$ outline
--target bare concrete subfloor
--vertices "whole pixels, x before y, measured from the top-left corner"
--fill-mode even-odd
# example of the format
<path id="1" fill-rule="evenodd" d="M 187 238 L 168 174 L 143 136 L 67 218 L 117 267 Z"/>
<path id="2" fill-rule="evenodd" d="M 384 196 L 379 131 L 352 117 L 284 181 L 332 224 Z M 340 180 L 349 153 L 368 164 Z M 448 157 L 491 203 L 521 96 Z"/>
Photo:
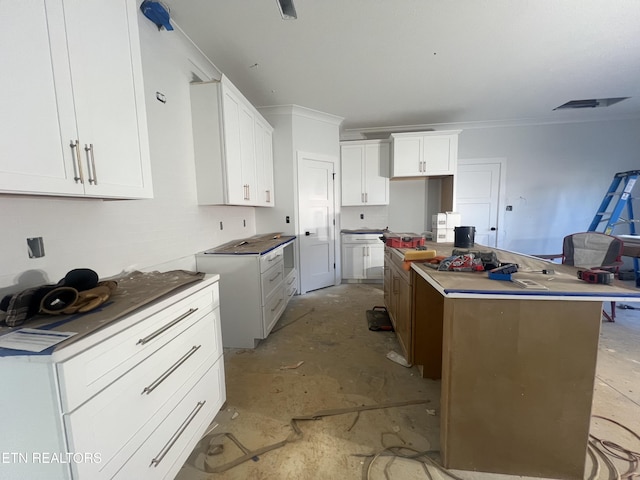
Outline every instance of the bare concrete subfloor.
<path id="1" fill-rule="evenodd" d="M 177 476 L 177 480 L 241 480 L 372 479 L 409 480 L 430 478 L 419 462 L 380 456 L 370 465 L 369 478 L 362 471 L 367 468 L 366 458 L 357 455 L 381 453 L 386 447 L 402 445 L 418 451 L 439 450 L 440 382 L 421 378 L 417 367 L 406 368 L 386 358 L 388 351 L 400 351 L 394 332 L 368 331 L 365 311 L 383 303 L 381 284 L 343 284 L 293 298 L 271 335 L 253 350 L 225 349 L 227 402 L 214 420 L 212 434 L 230 432 L 250 451 L 283 441 L 292 435 L 291 418 L 326 410 L 422 399 L 427 403 L 331 416 L 317 420 L 297 422 L 303 435 L 292 442 L 220 473 L 204 473 L 204 444 L 209 445 L 210 437 L 206 437 Z M 616 323 L 602 323 L 593 413 L 613 419 L 640 434 L 640 310 L 617 310 Z M 591 433 L 640 452 L 640 443 L 611 422 L 593 418 Z M 207 457 L 211 466 L 220 466 L 244 455 L 228 438 L 218 438 L 213 443 L 223 444 L 222 453 Z M 456 476 L 470 480 L 507 479 L 524 477 L 461 471 L 453 471 Z M 449 478 L 430 467 L 431 478 Z M 604 465 L 597 479 L 610 478 Z M 627 465 L 620 462 L 623 473 Z"/>

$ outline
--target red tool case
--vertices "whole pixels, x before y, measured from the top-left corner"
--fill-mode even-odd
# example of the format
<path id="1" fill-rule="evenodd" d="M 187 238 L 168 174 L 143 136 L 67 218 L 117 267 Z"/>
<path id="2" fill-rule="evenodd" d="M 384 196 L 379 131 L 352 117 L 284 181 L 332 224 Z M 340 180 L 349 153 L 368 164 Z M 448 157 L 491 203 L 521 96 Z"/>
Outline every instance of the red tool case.
<path id="1" fill-rule="evenodd" d="M 393 248 L 415 248 L 419 246 L 423 246 L 425 241 L 422 236 L 398 235 L 391 235 L 389 236 L 384 236 L 385 242 L 386 245 Z"/>

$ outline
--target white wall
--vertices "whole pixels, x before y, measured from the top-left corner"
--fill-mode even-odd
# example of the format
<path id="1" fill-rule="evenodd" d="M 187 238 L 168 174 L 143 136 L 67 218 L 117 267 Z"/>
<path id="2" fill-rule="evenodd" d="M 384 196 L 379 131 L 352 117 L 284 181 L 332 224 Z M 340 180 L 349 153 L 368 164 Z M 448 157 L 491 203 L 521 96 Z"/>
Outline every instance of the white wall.
<path id="1" fill-rule="evenodd" d="M 236 238 L 255 234 L 255 209 L 246 207 L 208 207 L 196 205 L 195 180 L 188 85 L 194 74 L 216 78 L 217 70 L 185 38 L 179 31 L 160 31 L 139 12 L 139 18 L 155 199 L 111 201 L 31 196 L 0 195 L 0 223 L 2 227 L 0 238 L 0 289 L 13 290 L 44 282 L 56 282 L 73 268 L 92 268 L 102 277 L 114 275 L 131 266 L 143 269 L 179 259 L 175 264 L 183 268 L 195 268 L 194 253 Z M 43 236 L 46 256 L 38 259 L 28 259 L 26 237 Z M 155 99 L 157 90 L 166 96 L 167 101 L 164 105 Z M 220 230 L 220 220 L 225 230 Z"/>
<path id="2" fill-rule="evenodd" d="M 300 233 L 296 220 L 297 204 L 297 152 L 312 153 L 335 159 L 335 168 L 338 175 L 340 170 L 339 128 L 340 118 L 332 115 L 298 106 L 289 105 L 287 106 L 272 106 L 259 108 L 260 112 L 274 128 L 274 162 L 275 208 L 256 208 L 256 221 L 258 232 L 277 231 L 296 235 Z M 290 224 L 285 223 L 286 216 L 290 216 Z M 336 177 L 336 186 L 340 185 L 339 177 Z M 340 193 L 338 187 L 336 193 L 338 200 Z"/>
<path id="3" fill-rule="evenodd" d="M 459 139 L 459 158 L 480 158 L 503 157 L 507 159 L 506 202 L 501 208 L 512 205 L 514 211 L 504 213 L 504 248 L 525 253 L 557 253 L 561 251 L 562 239 L 567 234 L 587 230 L 616 172 L 640 169 L 640 120 L 621 120 L 617 121 L 492 128 L 472 128 L 463 130 Z"/>
<path id="4" fill-rule="evenodd" d="M 364 228 L 383 229 L 389 226 L 388 206 L 343 206 L 341 209 L 341 229 L 355 229 Z M 360 218 L 361 214 L 364 218 Z"/>

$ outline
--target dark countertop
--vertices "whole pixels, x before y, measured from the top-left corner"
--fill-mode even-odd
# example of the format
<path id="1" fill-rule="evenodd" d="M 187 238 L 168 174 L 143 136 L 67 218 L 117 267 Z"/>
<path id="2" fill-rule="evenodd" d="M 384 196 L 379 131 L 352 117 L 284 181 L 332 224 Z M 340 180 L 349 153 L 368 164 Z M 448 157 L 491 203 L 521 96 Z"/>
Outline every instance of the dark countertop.
<path id="1" fill-rule="evenodd" d="M 267 234 L 260 234 L 246 238 L 233 240 L 219 246 L 205 251 L 204 254 L 223 254 L 246 255 L 262 255 L 282 245 L 294 240 L 296 236 L 286 236 L 279 233 L 269 233 Z"/>

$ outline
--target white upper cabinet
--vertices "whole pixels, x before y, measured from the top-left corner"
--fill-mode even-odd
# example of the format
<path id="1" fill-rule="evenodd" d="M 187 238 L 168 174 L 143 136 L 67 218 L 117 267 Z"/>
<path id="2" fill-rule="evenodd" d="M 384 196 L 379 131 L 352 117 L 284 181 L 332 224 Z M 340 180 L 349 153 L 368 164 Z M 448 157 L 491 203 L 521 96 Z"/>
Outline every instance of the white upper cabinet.
<path id="1" fill-rule="evenodd" d="M 342 206 L 379 205 L 385 205 L 389 203 L 389 181 L 387 177 L 389 162 L 389 141 L 370 140 L 368 141 L 353 141 L 341 143 L 342 200 Z"/>
<path id="2" fill-rule="evenodd" d="M 0 62 L 5 73 L 0 78 L 0 100 L 3 106 L 0 116 L 3 127 L 0 133 L 0 191 L 6 193 L 23 193 L 53 195 L 88 196 L 103 198 L 149 198 L 153 196 L 137 19 L 137 2 L 130 0 L 101 1 L 93 0 L 3 0 L 0 4 Z"/>
<path id="3" fill-rule="evenodd" d="M 391 135 L 393 147 L 391 159 L 391 177 L 405 177 L 428 176 L 454 175 L 457 165 L 458 137 L 460 130 L 453 131 L 440 131 L 401 133 L 395 133 Z"/>
<path id="4" fill-rule="evenodd" d="M 272 128 L 224 74 L 219 82 L 195 83 L 191 85 L 191 101 L 198 202 L 205 205 L 220 205 L 273 206 L 273 161 Z"/>

